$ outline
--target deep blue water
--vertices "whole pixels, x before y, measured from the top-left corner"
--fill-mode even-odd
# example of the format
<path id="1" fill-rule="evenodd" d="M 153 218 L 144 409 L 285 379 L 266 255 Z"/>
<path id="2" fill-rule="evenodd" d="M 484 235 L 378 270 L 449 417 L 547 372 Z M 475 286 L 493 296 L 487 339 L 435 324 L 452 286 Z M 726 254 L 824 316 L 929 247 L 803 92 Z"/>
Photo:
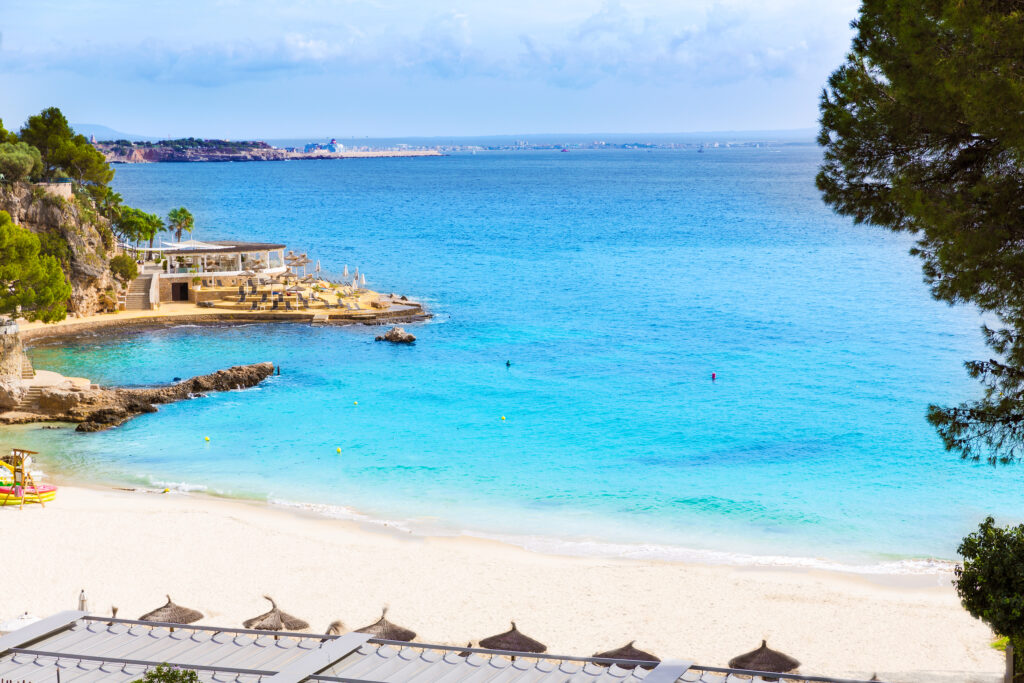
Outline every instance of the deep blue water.
<path id="1" fill-rule="evenodd" d="M 420 297 L 437 316 L 432 322 L 408 327 L 420 339 L 410 348 L 373 343 L 377 328 L 313 328 L 291 325 L 177 329 L 92 338 L 32 351 L 36 365 L 110 384 L 162 382 L 235 364 L 271 360 L 284 370 L 259 388 L 170 405 L 108 432 L 87 435 L 34 428 L 0 436 L 45 452 L 50 469 L 97 479 L 181 483 L 227 494 L 344 506 L 376 518 L 407 521 L 424 531 L 454 530 L 608 543 L 603 551 L 686 557 L 685 548 L 866 563 L 912 557 L 954 558 L 957 541 L 990 512 L 1007 521 L 1020 517 L 1022 469 L 967 464 L 945 451 L 924 418 L 927 404 L 962 400 L 978 393 L 960 363 L 984 355 L 976 312 L 931 301 L 906 237 L 849 222 L 824 207 L 812 183 L 820 151 L 811 145 L 772 150 L 521 152 L 426 158 L 237 164 L 162 164 L 118 167 L 115 186 L 129 204 L 160 213 L 184 204 L 198 217 L 196 237 L 280 241 L 335 268 L 360 266 L 372 288 Z"/>

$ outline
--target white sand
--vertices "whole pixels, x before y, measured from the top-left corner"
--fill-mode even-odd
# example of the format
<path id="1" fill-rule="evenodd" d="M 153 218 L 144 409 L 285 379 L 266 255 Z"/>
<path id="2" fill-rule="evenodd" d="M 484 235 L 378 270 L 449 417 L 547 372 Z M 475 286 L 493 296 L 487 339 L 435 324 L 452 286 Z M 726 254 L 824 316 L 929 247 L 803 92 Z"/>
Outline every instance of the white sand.
<path id="1" fill-rule="evenodd" d="M 232 626 L 267 609 L 263 593 L 273 595 L 283 609 L 310 621 L 317 632 L 337 618 L 353 629 L 374 621 L 386 603 L 393 621 L 417 630 L 421 641 L 460 644 L 505 630 L 513 617 L 521 630 L 547 644 L 551 653 L 586 655 L 637 639 L 637 645 L 665 657 L 687 658 L 706 665 L 726 665 L 728 658 L 757 646 L 761 639 L 803 661 L 802 672 L 867 678 L 876 671 L 887 680 L 997 681 L 1003 655 L 990 648 L 991 631 L 961 610 L 947 575 L 880 579 L 826 572 L 713 566 L 542 555 L 499 543 L 467 538 L 421 538 L 255 504 L 194 495 L 63 487 L 48 507 L 0 508 L 8 579 L 0 600 L 0 618 L 9 618 L 27 610 L 39 616 L 74 607 L 80 588 L 86 588 L 94 612 L 105 615 L 117 604 L 121 617 L 133 618 L 162 604 L 168 591 L 178 603 L 199 609 L 207 615 L 202 623 Z"/>

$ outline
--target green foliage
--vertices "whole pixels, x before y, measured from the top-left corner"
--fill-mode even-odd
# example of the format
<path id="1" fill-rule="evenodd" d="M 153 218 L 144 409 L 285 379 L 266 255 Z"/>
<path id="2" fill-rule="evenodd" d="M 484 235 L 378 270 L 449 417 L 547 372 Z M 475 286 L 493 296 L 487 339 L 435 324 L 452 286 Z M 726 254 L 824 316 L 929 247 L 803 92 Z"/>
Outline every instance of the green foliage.
<path id="1" fill-rule="evenodd" d="M 17 134 L 7 131 L 4 127 L 2 119 L 0 119 L 0 143 L 9 142 L 17 142 L 18 140 Z"/>
<path id="2" fill-rule="evenodd" d="M 123 205 L 123 199 L 121 195 L 110 188 L 106 186 L 99 197 L 95 198 L 95 205 L 102 215 L 112 222 L 116 222 L 120 215 Z"/>
<path id="3" fill-rule="evenodd" d="M 999 635 L 1007 637 L 1014 646 L 1016 663 L 1019 669 L 1024 657 L 1024 550 L 1024 525 L 1003 528 L 995 526 L 993 518 L 988 516 L 975 532 L 964 538 L 957 551 L 963 558 L 963 564 L 956 566 L 954 584 L 964 607 L 971 615 L 984 621 Z"/>
<path id="4" fill-rule="evenodd" d="M 183 232 L 191 233 L 194 226 L 194 219 L 191 213 L 184 207 L 180 207 L 170 211 L 168 215 L 169 229 L 174 232 L 176 241 L 180 242 Z"/>
<path id="5" fill-rule="evenodd" d="M 176 151 L 195 150 L 207 152 L 218 152 L 241 151 L 253 149 L 267 149 L 271 146 L 261 141 L 232 141 L 212 139 L 180 138 L 179 139 L 163 140 L 156 142 L 135 142 L 134 146 L 146 148 L 169 148 Z M 117 141 L 120 144 L 128 141 Z"/>
<path id="6" fill-rule="evenodd" d="M 38 149 L 42 157 L 43 177 L 49 181 L 64 175 L 84 185 L 105 186 L 112 180 L 114 173 L 103 156 L 84 136 L 75 134 L 64 116 L 58 108 L 51 107 L 36 115 L 30 117 L 20 132 L 20 139 Z"/>
<path id="7" fill-rule="evenodd" d="M 51 232 L 46 232 L 37 234 L 40 245 L 39 254 L 46 256 L 52 256 L 62 265 L 69 263 L 70 255 L 68 244 L 64 236 L 59 233 Z"/>
<path id="8" fill-rule="evenodd" d="M 138 242 L 147 240 L 151 242 L 160 231 L 164 230 L 163 221 L 157 216 L 132 207 L 123 207 L 114 225 L 114 229 L 127 241 Z"/>
<path id="9" fill-rule="evenodd" d="M 110 227 L 104 223 L 97 223 L 95 226 L 100 235 L 103 245 L 104 251 L 109 251 L 114 247 L 115 241 L 114 235 Z"/>
<path id="10" fill-rule="evenodd" d="M 951 408 L 930 406 L 928 416 L 949 449 L 968 459 L 1007 463 L 1020 459 L 1024 445 L 1024 239 L 1024 204 L 1019 200 L 1024 180 L 1024 59 L 1024 14 L 1017 3 L 989 0 L 863 0 L 852 49 L 845 63 L 831 75 L 821 98 L 820 142 L 825 148 L 824 161 L 816 180 L 824 198 L 839 212 L 864 222 L 914 234 L 919 239 L 912 253 L 921 258 L 925 277 L 934 298 L 951 303 L 973 303 L 999 321 L 996 329 L 984 329 L 986 341 L 998 357 L 966 364 L 969 374 L 984 385 L 983 398 Z"/>
<path id="11" fill-rule="evenodd" d="M 42 172 L 42 166 L 41 155 L 37 149 L 23 142 L 0 142 L 0 181 L 9 183 L 26 180 L 31 176 L 39 176 Z M 0 123 L 0 138 L 5 134 Z"/>
<path id="12" fill-rule="evenodd" d="M 146 672 L 144 676 L 136 683 L 198 683 L 200 680 L 197 673 L 193 670 L 181 669 L 177 667 L 172 667 L 166 664 L 162 664 L 157 667 Z"/>
<path id="13" fill-rule="evenodd" d="M 117 255 L 110 259 L 109 266 L 112 273 L 122 281 L 126 283 L 134 279 L 138 276 L 138 271 L 136 262 L 128 255 L 123 253 Z"/>
<path id="14" fill-rule="evenodd" d="M 0 211 L 0 313 L 13 314 L 19 304 L 22 308 L 22 313 L 27 319 L 54 322 L 66 318 L 66 303 L 71 294 L 71 287 L 66 281 L 57 259 L 50 255 L 40 255 L 40 241 L 36 235 L 14 224 L 7 212 Z"/>

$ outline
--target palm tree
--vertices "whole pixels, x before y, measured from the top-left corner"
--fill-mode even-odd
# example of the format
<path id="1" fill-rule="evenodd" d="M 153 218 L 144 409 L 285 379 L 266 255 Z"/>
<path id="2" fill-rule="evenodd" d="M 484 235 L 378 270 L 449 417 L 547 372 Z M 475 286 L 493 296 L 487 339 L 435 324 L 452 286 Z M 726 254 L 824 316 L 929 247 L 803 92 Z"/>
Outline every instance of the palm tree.
<path id="1" fill-rule="evenodd" d="M 191 233 L 194 226 L 194 219 L 191 213 L 184 207 L 171 210 L 168 215 L 169 230 L 174 232 L 176 241 L 180 242 L 183 232 Z"/>

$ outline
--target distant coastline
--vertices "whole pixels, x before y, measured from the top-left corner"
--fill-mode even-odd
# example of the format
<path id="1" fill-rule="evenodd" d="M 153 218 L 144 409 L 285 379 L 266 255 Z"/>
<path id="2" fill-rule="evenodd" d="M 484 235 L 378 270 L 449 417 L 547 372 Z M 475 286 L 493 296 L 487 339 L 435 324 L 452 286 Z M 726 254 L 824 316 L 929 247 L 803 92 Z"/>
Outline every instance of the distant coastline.
<path id="1" fill-rule="evenodd" d="M 261 161 L 286 161 L 290 160 L 442 156 L 437 149 L 369 149 L 347 150 L 341 145 L 307 145 L 305 149 L 275 147 L 261 141 L 234 142 L 219 140 L 200 140 L 189 138 L 177 140 L 166 140 L 155 143 L 141 142 L 131 142 L 126 140 L 91 142 L 102 153 L 108 163 L 216 162 Z"/>

